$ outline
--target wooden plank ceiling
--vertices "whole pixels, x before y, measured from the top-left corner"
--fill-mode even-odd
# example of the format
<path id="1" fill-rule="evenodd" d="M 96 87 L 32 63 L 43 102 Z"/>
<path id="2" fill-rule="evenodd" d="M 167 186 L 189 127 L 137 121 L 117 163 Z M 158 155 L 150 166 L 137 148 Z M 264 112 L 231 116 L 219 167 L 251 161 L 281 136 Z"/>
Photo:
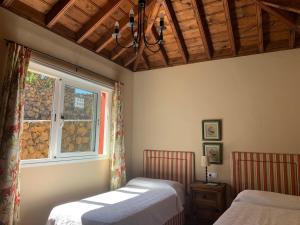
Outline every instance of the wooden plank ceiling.
<path id="1" fill-rule="evenodd" d="M 159 23 L 159 14 L 164 13 L 167 30 L 165 34 L 165 45 L 159 52 L 154 54 L 142 45 L 137 54 L 131 49 L 116 48 L 112 35 L 115 21 L 119 21 L 122 36 L 120 41 L 124 46 L 132 41 L 127 25 L 129 11 L 132 7 L 137 13 L 137 0 L 0 0 L 1 6 L 58 34 L 112 61 L 133 71 L 138 71 L 224 58 L 274 51 L 289 49 L 300 47 L 300 0 L 147 0 L 146 14 L 155 20 L 149 19 L 146 35 L 150 40 L 158 36 L 156 27 Z"/>

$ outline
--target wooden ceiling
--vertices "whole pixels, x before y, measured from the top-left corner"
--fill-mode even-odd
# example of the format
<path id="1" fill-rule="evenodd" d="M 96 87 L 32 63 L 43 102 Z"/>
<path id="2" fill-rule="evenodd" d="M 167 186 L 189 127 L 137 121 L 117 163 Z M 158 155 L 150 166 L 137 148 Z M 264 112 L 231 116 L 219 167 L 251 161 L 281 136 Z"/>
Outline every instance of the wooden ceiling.
<path id="1" fill-rule="evenodd" d="M 300 16 L 300 0 L 148 0 L 146 10 L 148 17 L 148 26 L 145 32 L 150 40 L 158 36 L 156 27 L 158 27 L 160 13 L 164 14 L 167 29 L 165 33 L 165 45 L 156 55 L 142 45 L 137 54 L 131 49 L 116 48 L 112 35 L 115 21 L 119 21 L 122 36 L 120 42 L 124 44 L 130 44 L 131 38 L 127 25 L 129 11 L 132 7 L 137 13 L 137 0 L 0 0 L 1 5 L 11 11 L 52 31 L 112 61 L 133 71 L 138 71 L 185 64 L 202 61 L 282 50 L 300 47 Z"/>

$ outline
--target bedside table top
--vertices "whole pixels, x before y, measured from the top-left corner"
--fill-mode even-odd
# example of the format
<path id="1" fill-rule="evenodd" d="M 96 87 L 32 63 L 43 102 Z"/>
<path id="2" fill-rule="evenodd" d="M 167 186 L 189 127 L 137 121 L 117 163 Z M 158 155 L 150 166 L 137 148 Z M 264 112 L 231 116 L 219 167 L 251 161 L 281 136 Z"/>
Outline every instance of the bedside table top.
<path id="1" fill-rule="evenodd" d="M 195 181 L 197 182 L 193 182 L 190 186 L 192 190 L 201 190 L 205 191 L 203 190 L 216 191 L 224 191 L 226 187 L 226 184 L 224 183 L 216 183 L 216 185 L 213 185 L 207 184 L 201 181 Z"/>

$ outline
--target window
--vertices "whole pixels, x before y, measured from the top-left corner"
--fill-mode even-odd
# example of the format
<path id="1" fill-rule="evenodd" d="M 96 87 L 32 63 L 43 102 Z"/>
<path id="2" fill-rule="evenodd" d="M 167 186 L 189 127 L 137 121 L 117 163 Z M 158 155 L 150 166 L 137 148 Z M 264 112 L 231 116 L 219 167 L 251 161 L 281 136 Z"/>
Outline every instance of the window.
<path id="1" fill-rule="evenodd" d="M 29 68 L 26 78 L 25 91 L 25 102 L 24 111 L 23 132 L 21 138 L 21 160 L 28 163 L 39 162 L 88 158 L 95 157 L 106 154 L 109 143 L 109 119 L 111 108 L 111 103 L 112 89 L 100 86 L 48 67 L 31 62 Z"/>

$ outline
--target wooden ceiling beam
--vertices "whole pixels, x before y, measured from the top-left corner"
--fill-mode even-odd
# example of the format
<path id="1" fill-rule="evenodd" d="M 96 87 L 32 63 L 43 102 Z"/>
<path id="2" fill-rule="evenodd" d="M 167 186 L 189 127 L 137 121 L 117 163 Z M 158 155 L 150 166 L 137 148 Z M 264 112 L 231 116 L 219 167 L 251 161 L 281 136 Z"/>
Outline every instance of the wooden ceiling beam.
<path id="1" fill-rule="evenodd" d="M 8 8 L 14 3 L 14 0 L 2 0 L 1 3 L 2 6 Z"/>
<path id="2" fill-rule="evenodd" d="M 165 49 L 164 46 L 161 46 L 159 52 L 161 56 L 161 57 L 163 60 L 164 65 L 167 66 L 168 66 L 168 62 L 169 62 L 167 54 Z M 155 26 L 152 27 L 152 32 L 151 34 L 155 40 L 158 40 L 159 36 L 155 28 Z"/>
<path id="3" fill-rule="evenodd" d="M 296 32 L 300 34 L 300 27 L 293 21 L 289 18 L 284 15 L 277 9 L 270 7 L 262 3 L 263 2 L 259 0 L 255 0 L 256 2 L 261 8 L 262 9 L 272 15 L 278 19 L 282 22 L 286 24 L 290 29 L 295 31 Z"/>
<path id="4" fill-rule="evenodd" d="M 141 61 L 142 59 L 144 66 L 147 68 L 145 69 L 150 69 L 149 60 L 148 62 L 147 57 L 144 53 L 141 58 Z M 126 67 L 127 67 L 131 64 L 136 60 L 137 56 L 135 54 L 135 56 L 129 59 L 124 65 Z"/>
<path id="5" fill-rule="evenodd" d="M 208 59 L 212 59 L 212 55 L 213 51 L 212 50 L 212 46 L 211 41 L 209 37 L 209 33 L 207 28 L 207 24 L 205 20 L 205 19 L 202 18 L 201 14 L 204 10 L 203 11 L 203 7 L 200 2 L 201 1 L 195 0 L 191 0 L 193 7 L 193 9 L 196 15 L 196 18 L 201 36 L 202 42 Z"/>
<path id="6" fill-rule="evenodd" d="M 145 32 L 145 36 L 148 36 L 152 30 L 152 28 L 154 24 L 163 0 L 156 0 L 156 1 L 153 8 L 151 13 L 148 19 L 147 27 Z M 141 44 L 139 47 L 136 60 L 135 59 L 133 70 L 136 71 L 139 61 L 143 53 L 145 46 L 145 44 L 143 40 L 142 39 Z"/>
<path id="7" fill-rule="evenodd" d="M 260 6 L 258 5 L 256 5 L 256 15 L 257 23 L 258 39 L 258 48 L 260 53 L 264 52 L 264 40 L 263 31 L 262 14 L 262 10 Z"/>
<path id="8" fill-rule="evenodd" d="M 78 33 L 78 38 L 77 43 L 81 43 L 93 32 L 103 23 L 103 21 L 110 17 L 115 10 L 123 3 L 127 0 L 111 0 L 103 9 L 99 10 L 99 12 L 89 21 L 82 27 Z"/>
<path id="9" fill-rule="evenodd" d="M 135 56 L 131 58 L 128 60 L 127 61 L 124 65 L 126 67 L 127 67 L 136 60 L 137 56 L 135 54 Z"/>
<path id="10" fill-rule="evenodd" d="M 262 3 L 268 6 L 276 8 L 287 11 L 292 12 L 299 14 L 300 14 L 300 2 L 291 1 L 287 0 L 265 0 L 267 1 L 262 1 Z"/>
<path id="11" fill-rule="evenodd" d="M 55 24 L 64 13 L 74 4 L 76 0 L 59 0 L 46 15 L 45 18 L 46 22 L 46 26 L 49 28 L 53 27 Z"/>
<path id="12" fill-rule="evenodd" d="M 236 48 L 235 39 L 233 30 L 231 17 L 230 13 L 230 9 L 229 5 L 228 0 L 223 0 L 223 4 L 225 13 L 227 27 L 229 38 L 229 39 L 231 46 L 233 56 L 236 56 L 237 53 Z"/>
<path id="13" fill-rule="evenodd" d="M 143 58 L 144 64 L 146 68 L 146 69 L 150 69 L 150 64 L 147 57 L 145 53 L 143 53 Z"/>
<path id="14" fill-rule="evenodd" d="M 177 18 L 176 14 L 172 5 L 172 4 L 171 0 L 165 0 L 163 3 L 165 10 L 167 16 L 171 27 L 175 36 L 176 41 L 182 56 L 184 63 L 188 63 L 189 59 L 189 54 L 185 43 L 184 38 L 181 31 Z"/>
<path id="15" fill-rule="evenodd" d="M 129 49 L 126 48 L 121 48 L 118 52 L 111 56 L 111 60 L 115 61 L 113 60 L 115 60 L 120 56 L 127 50 Z M 127 42 L 125 46 L 129 46 L 132 42 L 131 40 Z"/>
<path id="16" fill-rule="evenodd" d="M 45 26 L 45 17 L 43 13 L 39 11 L 20 1 L 14 1 L 13 3 L 13 7 L 7 7 L 9 10 L 17 15 L 22 17 L 43 27 Z M 61 35 L 60 33 L 60 35 L 64 37 L 64 35 Z"/>

